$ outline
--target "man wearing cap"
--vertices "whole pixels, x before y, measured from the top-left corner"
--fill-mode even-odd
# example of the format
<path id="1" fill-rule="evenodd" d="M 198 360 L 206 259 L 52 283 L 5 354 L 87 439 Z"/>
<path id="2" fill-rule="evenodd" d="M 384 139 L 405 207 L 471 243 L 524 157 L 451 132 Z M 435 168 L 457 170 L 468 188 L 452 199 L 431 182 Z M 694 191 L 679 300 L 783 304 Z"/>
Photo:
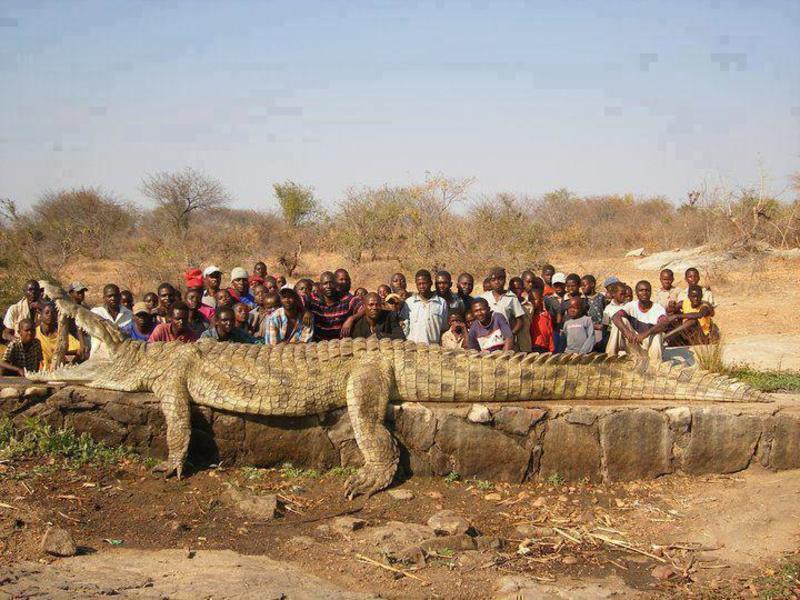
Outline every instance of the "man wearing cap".
<path id="1" fill-rule="evenodd" d="M 23 298 L 18 302 L 8 308 L 4 317 L 3 322 L 5 329 L 2 334 L 5 341 L 11 342 L 16 338 L 19 325 L 22 321 L 28 319 L 35 322 L 38 313 L 42 293 L 40 285 L 38 281 L 32 279 L 25 282 L 23 289 Z"/>
<path id="2" fill-rule="evenodd" d="M 147 341 L 152 333 L 154 326 L 153 316 L 145 302 L 136 302 L 133 307 L 133 319 L 130 324 L 121 329 L 122 331 L 133 340 L 142 341 Z"/>
<path id="3" fill-rule="evenodd" d="M 231 272 L 231 285 L 228 289 L 229 293 L 234 300 L 234 303 L 240 302 L 246 305 L 251 309 L 256 307 L 256 303 L 249 291 L 249 278 L 248 273 L 243 267 L 235 267 Z"/>
<path id="4" fill-rule="evenodd" d="M 509 290 L 505 290 L 506 276 L 505 268 L 500 267 L 495 267 L 490 270 L 489 278 L 491 282 L 491 289 L 480 295 L 485 299 L 491 312 L 502 314 L 506 319 L 511 328 L 513 337 L 517 335 L 521 329 L 524 323 L 525 312 L 516 294 Z"/>
<path id="5" fill-rule="evenodd" d="M 205 268 L 202 273 L 204 290 L 202 300 L 202 304 L 211 307 L 212 309 L 216 308 L 216 295 L 220 288 L 222 273 L 220 269 L 214 265 L 212 265 Z"/>

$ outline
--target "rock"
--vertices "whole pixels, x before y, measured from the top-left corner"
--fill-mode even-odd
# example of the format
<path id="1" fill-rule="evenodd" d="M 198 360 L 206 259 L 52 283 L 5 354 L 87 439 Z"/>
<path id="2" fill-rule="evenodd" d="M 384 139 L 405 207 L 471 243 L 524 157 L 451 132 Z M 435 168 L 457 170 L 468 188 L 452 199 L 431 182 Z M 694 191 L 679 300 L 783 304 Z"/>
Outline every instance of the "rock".
<path id="1" fill-rule="evenodd" d="M 420 565 L 420 566 L 425 565 L 426 562 L 425 553 L 419 545 L 411 545 L 396 552 L 394 558 L 402 563 Z"/>
<path id="2" fill-rule="evenodd" d="M 773 441 L 769 457 L 769 467 L 778 470 L 800 468 L 800 419 L 789 415 L 779 414 L 775 418 L 775 427 Z"/>
<path id="3" fill-rule="evenodd" d="M 548 422 L 548 429 L 544 438 L 539 477 L 545 480 L 552 475 L 558 475 L 569 481 L 578 481 L 587 477 L 591 482 L 601 481 L 601 452 L 596 425 L 591 426 L 571 424 L 562 419 L 556 419 Z"/>
<path id="4" fill-rule="evenodd" d="M 547 411 L 542 409 L 531 409 L 511 406 L 509 407 L 503 407 L 494 413 L 495 426 L 499 429 L 515 435 L 527 435 L 531 427 L 546 416 Z"/>
<path id="5" fill-rule="evenodd" d="M 403 489 L 392 489 L 387 492 L 390 497 L 395 500 L 406 501 L 412 500 L 415 496 L 413 492 L 409 490 Z"/>
<path id="6" fill-rule="evenodd" d="M 637 409 L 611 413 L 600 420 L 600 442 L 605 456 L 606 476 L 608 481 L 628 481 L 640 479 L 652 479 L 671 472 L 672 440 L 668 417 L 656 411 L 647 409 Z"/>
<path id="7" fill-rule="evenodd" d="M 549 527 L 543 527 L 530 524 L 520 524 L 515 528 L 515 532 L 520 536 L 524 538 L 528 538 L 537 539 L 554 535 L 555 533 L 553 529 Z"/>
<path id="8" fill-rule="evenodd" d="M 322 470 L 327 470 L 339 464 L 339 455 L 324 429 L 319 426 L 319 421 L 316 416 L 289 419 L 274 417 L 248 417 L 244 422 L 244 437 L 243 446 L 237 460 L 245 464 L 256 466 L 270 466 L 283 462 L 289 462 L 296 466 L 307 466 Z M 291 427 L 285 426 L 291 423 Z"/>
<path id="9" fill-rule="evenodd" d="M 452 511 L 448 510 L 443 510 L 430 517 L 427 523 L 438 535 L 453 535 L 464 534 L 470 529 L 470 524 L 466 519 Z"/>
<path id="10" fill-rule="evenodd" d="M 491 501 L 501 501 L 502 499 L 502 495 L 498 493 L 495 492 L 484 495 L 484 500 Z"/>
<path id="11" fill-rule="evenodd" d="M 646 252 L 645 253 L 645 248 L 641 247 L 643 248 L 638 248 L 630 251 L 626 253 L 625 257 L 641 257 L 645 256 Z"/>
<path id="12" fill-rule="evenodd" d="M 689 474 L 728 473 L 744 470 L 750 463 L 761 435 L 761 419 L 755 416 L 738 415 L 715 408 L 693 409 L 692 416 L 691 436 L 682 457 L 682 469 Z"/>
<path id="13" fill-rule="evenodd" d="M 473 404 L 467 416 L 468 420 L 474 423 L 487 423 L 492 421 L 492 416 L 489 410 L 485 405 L 479 404 Z"/>
<path id="14" fill-rule="evenodd" d="M 501 550 L 505 546 L 505 542 L 502 538 L 494 536 L 480 536 L 475 539 L 478 549 L 485 550 Z"/>
<path id="15" fill-rule="evenodd" d="M 48 392 L 48 388 L 43 386 L 33 386 L 25 388 L 23 395 L 25 398 L 34 397 L 45 396 Z"/>
<path id="16" fill-rule="evenodd" d="M 346 516 L 334 518 L 330 526 L 333 530 L 345 535 L 362 529 L 366 525 L 366 521 L 362 519 Z"/>
<path id="17" fill-rule="evenodd" d="M 653 568 L 650 575 L 659 580 L 664 581 L 668 580 L 677 576 L 678 574 L 672 566 L 662 564 L 657 566 Z"/>
<path id="18" fill-rule="evenodd" d="M 19 388 L 11 387 L 5 387 L 0 390 L 0 399 L 18 399 L 21 395 L 21 391 Z"/>
<path id="19" fill-rule="evenodd" d="M 444 454 L 450 456 L 453 464 L 452 469 L 463 476 L 498 481 L 521 483 L 526 475 L 532 452 L 516 439 L 499 431 L 452 416 L 445 417 L 436 436 L 436 444 Z"/>
<path id="20" fill-rule="evenodd" d="M 417 452 L 425 452 L 433 446 L 436 432 L 436 426 L 437 422 L 433 412 L 424 405 L 416 403 L 406 403 L 400 406 L 400 410 L 395 413 L 395 434 L 409 450 Z"/>
<path id="21" fill-rule="evenodd" d="M 411 546 L 417 545 L 424 540 L 433 537 L 434 533 L 431 528 L 420 524 L 397 521 L 390 521 L 382 525 L 365 528 L 356 532 L 357 537 L 390 553 L 395 553 Z"/>
<path id="22" fill-rule="evenodd" d="M 474 538 L 464 533 L 459 535 L 441 536 L 422 541 L 419 546 L 422 550 L 428 554 L 438 553 L 443 550 L 460 551 L 473 550 L 477 549 L 477 544 Z"/>
<path id="23" fill-rule="evenodd" d="M 258 494 L 246 488 L 239 488 L 229 485 L 227 490 L 223 494 L 222 499 L 228 502 L 243 514 L 251 519 L 262 520 L 271 520 L 276 516 L 278 505 L 277 496 L 273 494 Z"/>
<path id="24" fill-rule="evenodd" d="M 567 413 L 564 418 L 567 423 L 584 425 L 588 426 L 594 424 L 597 418 L 597 414 L 593 411 L 585 409 L 579 408 Z"/>
<path id="25" fill-rule="evenodd" d="M 70 532 L 64 529 L 57 527 L 48 527 L 42 540 L 41 545 L 41 550 L 46 553 L 56 556 L 63 557 L 68 557 L 76 554 L 77 549 Z"/>

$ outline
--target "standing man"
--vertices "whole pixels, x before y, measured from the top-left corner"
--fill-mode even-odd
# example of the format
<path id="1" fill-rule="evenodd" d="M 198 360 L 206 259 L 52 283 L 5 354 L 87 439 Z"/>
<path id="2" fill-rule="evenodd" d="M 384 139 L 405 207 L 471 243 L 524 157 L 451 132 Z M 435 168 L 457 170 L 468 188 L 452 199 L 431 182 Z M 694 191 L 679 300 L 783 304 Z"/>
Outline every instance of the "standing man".
<path id="1" fill-rule="evenodd" d="M 202 303 L 212 308 L 216 308 L 216 295 L 220 288 L 222 273 L 218 267 L 213 265 L 206 267 L 203 271 L 203 280 L 204 290 L 202 298 Z"/>
<path id="2" fill-rule="evenodd" d="M 407 283 L 405 275 L 401 271 L 393 274 L 390 280 L 390 285 L 392 293 L 399 295 L 402 300 L 406 300 L 410 295 L 407 289 Z"/>
<path id="3" fill-rule="evenodd" d="M 471 295 L 474 288 L 474 278 L 472 274 L 465 272 L 458 275 L 457 286 L 457 293 L 464 305 L 465 311 L 469 311 L 475 298 Z"/>
<path id="4" fill-rule="evenodd" d="M 196 341 L 201 335 L 189 326 L 189 307 L 183 302 L 175 302 L 170 309 L 170 318 L 169 322 L 157 325 L 149 337 L 148 342 L 160 342 L 179 341 L 187 343 Z"/>
<path id="5" fill-rule="evenodd" d="M 430 271 L 422 269 L 416 273 L 415 278 L 417 293 L 407 299 L 400 313 L 400 320 L 405 322 L 405 333 L 408 340 L 423 344 L 439 344 L 442 333 L 448 329 L 447 321 L 448 311 L 447 303 L 441 298 L 432 293 L 433 282 Z"/>
<path id="6" fill-rule="evenodd" d="M 147 341 L 152 333 L 154 326 L 154 321 L 153 316 L 147 306 L 144 302 L 139 302 L 134 304 L 133 311 L 133 321 L 126 327 L 121 330 L 133 340 L 140 341 Z"/>
<path id="7" fill-rule="evenodd" d="M 223 342 L 227 342 L 253 344 L 262 343 L 263 340 L 258 340 L 245 331 L 235 326 L 235 315 L 233 309 L 229 307 L 221 307 L 217 312 L 214 325 L 208 329 L 200 336 L 203 341 L 208 339 Z"/>
<path id="8" fill-rule="evenodd" d="M 18 333 L 19 325 L 23 320 L 28 319 L 34 322 L 39 311 L 39 304 L 41 297 L 41 289 L 38 281 L 32 279 L 25 282 L 23 289 L 23 298 L 15 304 L 9 307 L 3 320 L 3 324 L 5 328 L 2 335 L 4 340 L 8 342 L 14 340 Z"/>
<path id="9" fill-rule="evenodd" d="M 448 315 L 458 313 L 464 315 L 466 310 L 463 300 L 456 294 L 451 291 L 452 285 L 452 275 L 447 271 L 442 270 L 436 273 L 436 294 L 446 302 L 448 309 Z"/>
<path id="10" fill-rule="evenodd" d="M 156 319 L 158 323 L 165 323 L 169 321 L 171 313 L 171 308 L 176 300 L 176 291 L 173 285 L 167 282 L 164 282 L 159 285 L 157 291 L 159 305 L 156 308 Z"/>
<path id="11" fill-rule="evenodd" d="M 249 279 L 247 271 L 241 267 L 235 267 L 231 272 L 231 286 L 227 289 L 235 303 L 240 302 L 248 306 L 248 308 L 254 308 L 256 305 L 255 301 L 249 292 Z"/>
<path id="12" fill-rule="evenodd" d="M 337 284 L 335 274 L 327 270 L 320 277 L 321 295 L 311 295 L 307 300 L 306 308 L 313 315 L 314 331 L 314 341 L 320 341 L 338 339 L 343 336 L 349 336 L 349 331 L 352 326 L 354 304 L 350 295 L 343 295 L 340 288 Z M 343 330 L 346 323 L 350 323 L 346 331 Z"/>
<path id="13" fill-rule="evenodd" d="M 91 347 L 91 338 L 81 330 L 77 325 L 74 318 L 70 317 L 66 319 L 66 323 L 69 330 L 69 334 L 79 342 L 80 346 L 78 357 L 81 361 L 88 359 Z M 85 304 L 85 294 L 88 289 L 86 285 L 79 281 L 75 281 L 70 284 L 67 289 L 68 294 L 73 301 L 80 306 L 87 308 Z"/>
<path id="14" fill-rule="evenodd" d="M 103 305 L 91 309 L 91 311 L 103 318 L 111 321 L 121 329 L 123 329 L 131 323 L 133 319 L 133 315 L 130 310 L 121 305 L 121 293 L 119 287 L 114 284 L 106 284 L 103 289 Z M 92 353 L 98 352 L 102 353 L 106 351 L 100 339 L 92 338 Z"/>
<path id="15" fill-rule="evenodd" d="M 485 292 L 480 296 L 487 301 L 490 311 L 502 314 L 506 319 L 511 328 L 513 336 L 516 336 L 520 331 L 524 323 L 523 318 L 526 314 L 517 297 L 513 292 L 505 289 L 506 277 L 505 269 L 501 267 L 495 267 L 491 269 L 489 276 L 491 289 Z"/>

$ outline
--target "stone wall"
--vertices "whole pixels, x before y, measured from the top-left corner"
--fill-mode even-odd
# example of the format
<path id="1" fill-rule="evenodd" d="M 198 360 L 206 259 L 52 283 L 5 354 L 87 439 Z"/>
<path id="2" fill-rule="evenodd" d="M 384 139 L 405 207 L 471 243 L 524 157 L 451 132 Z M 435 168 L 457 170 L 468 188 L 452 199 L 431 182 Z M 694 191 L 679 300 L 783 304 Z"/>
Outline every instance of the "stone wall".
<path id="1" fill-rule="evenodd" d="M 553 403 L 509 405 L 455 405 L 410 403 L 390 407 L 387 421 L 401 445 L 403 466 L 409 474 L 442 476 L 454 471 L 465 477 L 514 482 L 555 475 L 571 480 L 610 481 L 648 479 L 675 472 L 694 474 L 729 473 L 744 469 L 756 462 L 773 470 L 800 468 L 800 403 L 794 401 L 759 404 L 674 404 L 654 402 L 568 405 Z M 191 460 L 196 464 L 211 464 L 269 466 L 285 462 L 322 469 L 338 466 L 358 466 L 362 459 L 345 409 L 302 418 L 249 417 L 194 406 Z M 128 393 L 72 387 L 56 390 L 40 387 L 7 387 L 0 390 L 0 411 L 17 419 L 35 415 L 57 427 L 70 426 L 110 445 L 128 445 L 145 455 L 163 458 L 166 454 L 164 420 L 152 393 Z"/>

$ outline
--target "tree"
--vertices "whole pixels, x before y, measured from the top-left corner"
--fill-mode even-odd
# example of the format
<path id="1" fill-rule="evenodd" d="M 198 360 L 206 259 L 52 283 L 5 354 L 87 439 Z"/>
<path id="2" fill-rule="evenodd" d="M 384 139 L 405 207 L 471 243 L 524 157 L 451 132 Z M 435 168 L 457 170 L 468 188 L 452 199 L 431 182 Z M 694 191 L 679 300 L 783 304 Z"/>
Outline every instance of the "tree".
<path id="1" fill-rule="evenodd" d="M 274 194 L 280 206 L 284 219 L 289 227 L 296 228 L 315 219 L 319 212 L 319 205 L 314 196 L 313 187 L 305 186 L 292 181 L 288 180 L 286 182 L 273 184 Z"/>
<path id="2" fill-rule="evenodd" d="M 172 173 L 162 172 L 147 176 L 143 179 L 141 190 L 144 195 L 155 203 L 160 211 L 168 218 L 174 229 L 182 238 L 186 237 L 194 213 L 224 206 L 229 202 L 229 196 L 220 182 L 215 179 L 197 172 L 188 167 L 180 171 Z"/>

